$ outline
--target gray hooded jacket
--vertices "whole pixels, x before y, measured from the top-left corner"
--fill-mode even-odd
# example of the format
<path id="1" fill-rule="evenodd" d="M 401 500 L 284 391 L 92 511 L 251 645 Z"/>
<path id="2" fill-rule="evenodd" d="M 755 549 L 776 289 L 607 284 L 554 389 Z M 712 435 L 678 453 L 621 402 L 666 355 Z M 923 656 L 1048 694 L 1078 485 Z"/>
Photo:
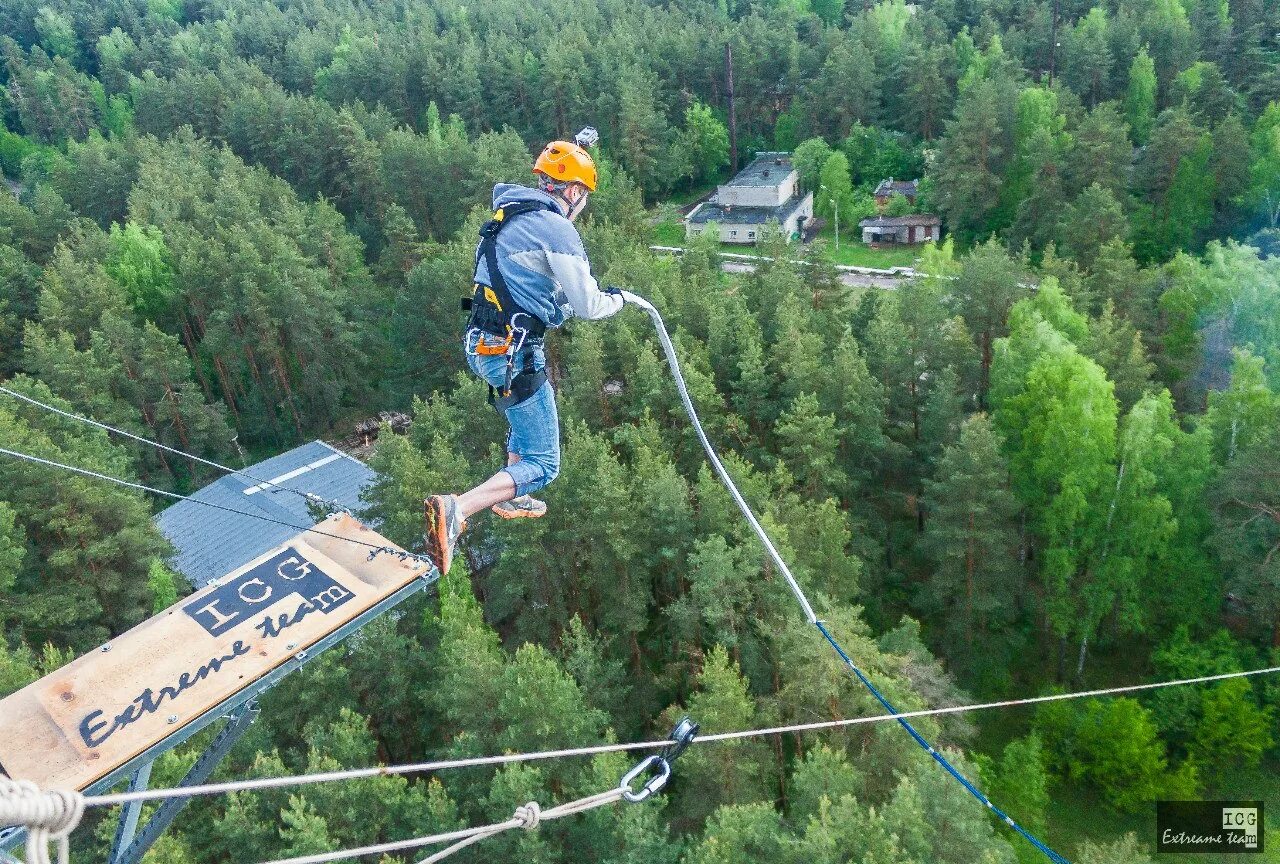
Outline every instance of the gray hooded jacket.
<path id="1" fill-rule="evenodd" d="M 560 327 L 570 316 L 593 320 L 609 317 L 619 311 L 624 303 L 621 297 L 602 292 L 593 276 L 580 236 L 572 222 L 562 214 L 561 206 L 555 199 L 539 190 L 514 184 L 497 184 L 493 191 L 493 209 L 518 201 L 533 200 L 548 204 L 555 209 L 534 211 L 518 216 L 498 234 L 496 253 L 499 267 L 509 292 L 517 303 L 551 327 Z M 491 285 L 486 261 L 481 257 L 477 264 L 475 279 L 482 284 Z"/>

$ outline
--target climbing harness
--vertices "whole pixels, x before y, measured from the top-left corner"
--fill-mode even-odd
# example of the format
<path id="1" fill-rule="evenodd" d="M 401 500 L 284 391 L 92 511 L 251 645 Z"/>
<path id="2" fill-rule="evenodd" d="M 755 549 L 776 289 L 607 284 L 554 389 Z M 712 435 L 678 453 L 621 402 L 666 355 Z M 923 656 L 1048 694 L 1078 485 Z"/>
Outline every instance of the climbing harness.
<path id="1" fill-rule="evenodd" d="M 982 804 L 1056 864 L 1069 864 L 1068 860 L 1046 845 L 991 802 L 989 798 L 964 776 L 906 720 L 872 683 L 830 633 L 824 622 L 818 619 L 803 591 L 741 494 L 710 443 L 692 403 L 673 344 L 658 310 L 645 299 L 623 290 L 623 299 L 645 310 L 654 325 L 677 387 L 681 401 L 708 458 L 721 481 L 733 498 L 783 576 L 803 610 L 808 621 L 816 627 L 858 679 L 925 751 L 957 780 Z"/>
<path id="2" fill-rule="evenodd" d="M 464 339 L 467 351 L 482 356 L 507 356 L 504 386 L 500 389 L 489 386 L 488 402 L 500 413 L 523 402 L 534 394 L 547 381 L 545 370 L 535 370 L 532 350 L 524 351 L 527 342 L 530 349 L 534 346 L 529 340 L 542 340 L 547 327 L 542 320 L 519 305 L 511 294 L 498 264 L 497 240 L 500 233 L 516 216 L 540 210 L 551 210 L 550 205 L 539 201 L 519 201 L 499 207 L 479 231 L 481 240 L 476 253 L 476 276 L 471 297 L 462 299 L 462 308 L 470 314 Z M 485 262 L 490 285 L 478 282 L 478 270 L 481 259 Z M 516 361 L 523 357 L 521 368 L 516 372 Z"/>

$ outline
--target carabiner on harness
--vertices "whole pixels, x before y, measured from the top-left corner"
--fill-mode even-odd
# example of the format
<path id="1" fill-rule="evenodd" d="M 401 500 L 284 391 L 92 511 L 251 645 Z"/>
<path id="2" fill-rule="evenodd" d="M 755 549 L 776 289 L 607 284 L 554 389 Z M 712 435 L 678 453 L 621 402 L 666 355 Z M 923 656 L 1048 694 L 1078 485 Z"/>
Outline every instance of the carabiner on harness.
<path id="1" fill-rule="evenodd" d="M 524 347 L 529 332 L 527 328 L 517 325 L 516 321 L 521 317 L 532 318 L 527 313 L 517 312 L 511 316 L 510 323 L 507 327 L 507 337 L 505 341 L 507 358 L 505 386 L 503 396 L 511 396 L 512 382 L 515 375 L 514 367 L 516 358 Z M 518 342 L 514 339 L 519 334 Z M 480 342 L 483 343 L 483 335 Z"/>

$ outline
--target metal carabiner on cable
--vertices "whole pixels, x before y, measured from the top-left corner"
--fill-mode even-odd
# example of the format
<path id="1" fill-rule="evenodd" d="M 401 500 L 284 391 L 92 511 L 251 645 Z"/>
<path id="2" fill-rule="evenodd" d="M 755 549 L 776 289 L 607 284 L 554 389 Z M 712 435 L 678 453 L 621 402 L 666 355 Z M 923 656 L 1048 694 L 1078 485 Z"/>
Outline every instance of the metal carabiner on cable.
<path id="1" fill-rule="evenodd" d="M 637 765 L 622 778 L 620 786 L 623 790 L 622 797 L 630 803 L 638 803 L 647 799 L 653 794 L 662 790 L 670 777 L 671 769 L 669 762 L 660 755 L 655 754 L 648 757 Z M 651 772 L 655 775 L 637 792 L 632 790 L 632 783 L 642 774 L 647 771 Z"/>
<path id="2" fill-rule="evenodd" d="M 670 742 L 659 753 L 649 756 L 638 764 L 621 779 L 622 798 L 631 803 L 640 803 L 665 787 L 672 773 L 672 764 L 694 740 L 699 730 L 699 725 L 686 715 L 678 723 L 669 737 Z M 646 771 L 654 775 L 638 792 L 632 790 L 632 783 Z"/>

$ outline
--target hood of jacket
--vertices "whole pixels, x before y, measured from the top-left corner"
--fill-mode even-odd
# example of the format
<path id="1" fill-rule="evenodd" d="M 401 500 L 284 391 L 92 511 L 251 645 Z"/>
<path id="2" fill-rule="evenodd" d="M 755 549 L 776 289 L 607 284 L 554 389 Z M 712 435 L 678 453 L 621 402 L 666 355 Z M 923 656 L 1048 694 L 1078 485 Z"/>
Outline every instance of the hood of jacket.
<path id="1" fill-rule="evenodd" d="M 518 201 L 538 201 L 549 205 L 555 208 L 555 212 L 564 215 L 563 205 L 554 197 L 538 189 L 511 183 L 500 183 L 494 186 L 492 197 L 492 209 L 496 210 L 500 207 Z"/>

